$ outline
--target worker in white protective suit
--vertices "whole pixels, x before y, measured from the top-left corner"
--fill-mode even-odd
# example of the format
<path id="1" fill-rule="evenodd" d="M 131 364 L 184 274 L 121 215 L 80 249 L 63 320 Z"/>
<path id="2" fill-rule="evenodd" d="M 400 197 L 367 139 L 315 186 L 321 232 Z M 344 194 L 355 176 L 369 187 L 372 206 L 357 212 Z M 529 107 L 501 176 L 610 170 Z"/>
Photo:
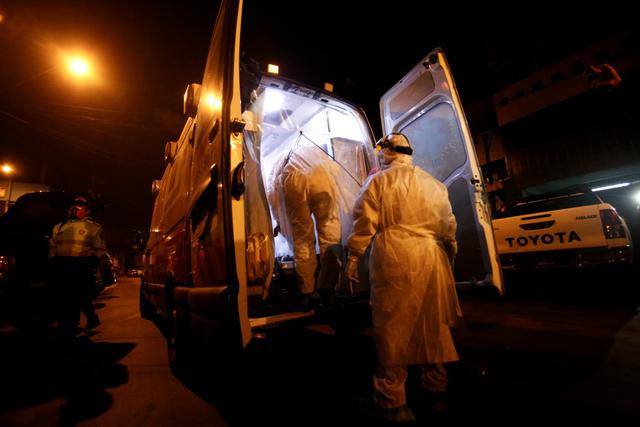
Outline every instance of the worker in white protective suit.
<path id="1" fill-rule="evenodd" d="M 311 141 L 300 138 L 276 170 L 270 194 L 270 199 L 278 228 L 293 246 L 296 276 L 299 294 L 298 309 L 307 310 L 313 296 L 325 303 L 336 287 L 340 270 L 341 247 L 341 225 L 337 199 L 336 182 L 332 173 L 333 159 Z M 318 267 L 316 256 L 316 231 L 318 236 L 319 256 L 318 288 L 316 294 L 316 271 Z"/>
<path id="2" fill-rule="evenodd" d="M 366 181 L 355 205 L 353 230 L 348 241 L 347 277 L 357 282 L 357 263 L 371 242 L 372 246 L 369 260 L 373 329 L 378 360 L 378 368 L 373 381 L 376 413 L 391 421 L 414 421 L 414 416 L 406 404 L 405 385 L 409 365 L 421 365 L 420 383 L 426 390 L 440 396 L 446 390 L 448 379 L 443 363 L 459 360 L 449 328 L 463 318 L 456 293 L 451 264 L 457 250 L 455 237 L 456 223 L 445 186 L 422 169 L 412 164 L 412 148 L 404 134 L 394 133 L 382 139 L 378 144 L 381 170 Z"/>

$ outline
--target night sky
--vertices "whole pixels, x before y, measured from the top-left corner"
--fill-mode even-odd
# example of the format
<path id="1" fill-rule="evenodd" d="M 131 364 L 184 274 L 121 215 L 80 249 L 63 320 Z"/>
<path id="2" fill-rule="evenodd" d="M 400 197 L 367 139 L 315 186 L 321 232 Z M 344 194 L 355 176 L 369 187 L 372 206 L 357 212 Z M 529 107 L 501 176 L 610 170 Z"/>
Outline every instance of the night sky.
<path id="1" fill-rule="evenodd" d="M 142 1 L 0 0 L 0 125 L 0 161 L 15 164 L 19 171 L 16 181 L 44 182 L 53 188 L 81 192 L 92 186 L 101 195 L 103 207 L 97 219 L 105 225 L 109 241 L 123 243 L 131 234 L 132 228 L 148 229 L 152 206 L 151 181 L 162 176 L 164 143 L 177 137 L 185 119 L 180 115 L 183 90 L 190 82 L 200 82 L 218 5 L 216 1 Z M 324 1 L 290 2 L 247 0 L 244 12 L 242 49 L 266 68 L 267 62 L 279 63 L 281 75 L 319 87 L 326 81 L 333 82 L 335 93 L 364 107 L 376 135 L 380 136 L 378 98 L 436 46 L 444 48 L 456 79 L 463 104 L 488 95 L 509 82 L 509 76 L 501 72 L 501 64 L 517 58 L 520 66 L 533 69 L 553 63 L 566 53 L 625 27 L 619 16 L 635 16 L 620 10 L 587 10 L 582 6 L 560 11 L 548 4 L 519 5 L 517 10 L 481 7 L 464 8 L 461 2 L 448 2 L 440 6 L 425 2 L 390 2 L 390 6 L 373 6 L 373 2 Z M 88 51 L 100 73 L 94 84 L 78 84 L 68 80 L 55 68 L 57 52 Z"/>

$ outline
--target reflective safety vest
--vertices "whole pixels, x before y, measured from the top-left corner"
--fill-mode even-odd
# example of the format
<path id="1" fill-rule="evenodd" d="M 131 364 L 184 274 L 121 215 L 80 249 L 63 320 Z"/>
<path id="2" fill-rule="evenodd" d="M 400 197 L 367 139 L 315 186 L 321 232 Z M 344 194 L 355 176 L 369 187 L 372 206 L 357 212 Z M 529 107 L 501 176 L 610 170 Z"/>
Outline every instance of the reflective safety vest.
<path id="1" fill-rule="evenodd" d="M 102 237 L 102 229 L 101 225 L 86 218 L 82 219 L 73 219 L 57 224 L 53 227 L 52 236 L 49 241 L 49 256 L 82 257 L 87 257 L 91 256 L 100 257 L 105 253 L 106 249 L 105 243 Z"/>

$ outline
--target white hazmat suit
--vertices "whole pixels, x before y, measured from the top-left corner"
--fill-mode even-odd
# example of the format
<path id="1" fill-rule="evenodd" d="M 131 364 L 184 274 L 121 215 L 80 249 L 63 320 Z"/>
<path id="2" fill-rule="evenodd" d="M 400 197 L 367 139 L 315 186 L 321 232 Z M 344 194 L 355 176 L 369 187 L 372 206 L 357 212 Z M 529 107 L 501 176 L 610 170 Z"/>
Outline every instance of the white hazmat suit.
<path id="1" fill-rule="evenodd" d="M 348 242 L 349 257 L 361 257 L 372 241 L 369 265 L 370 272 L 373 325 L 379 368 L 374 380 L 374 400 L 381 408 L 397 408 L 406 405 L 404 383 L 407 377 L 407 365 L 422 365 L 422 385 L 432 391 L 444 391 L 448 379 L 442 363 L 459 360 L 449 328 L 463 318 L 456 293 L 451 261 L 456 251 L 455 233 L 456 223 L 445 186 L 419 167 L 413 166 L 411 156 L 385 148 L 379 154 L 382 170 L 369 178 L 363 187 L 354 208 L 354 226 Z M 395 145 L 409 147 L 405 135 L 395 134 L 389 138 Z"/>
<path id="2" fill-rule="evenodd" d="M 318 281 L 319 287 L 332 290 L 336 283 L 339 272 L 338 258 L 341 247 L 341 226 L 335 179 L 329 168 L 335 167 L 332 160 L 318 147 L 309 142 L 300 141 L 288 154 L 281 164 L 274 172 L 273 184 L 270 194 L 270 199 L 276 219 L 284 236 L 291 242 L 294 249 L 295 269 L 300 294 L 305 295 L 313 293 L 315 289 L 315 272 L 317 267 L 316 254 L 316 229 L 320 254 L 320 271 Z M 285 218 L 278 212 L 287 214 Z"/>

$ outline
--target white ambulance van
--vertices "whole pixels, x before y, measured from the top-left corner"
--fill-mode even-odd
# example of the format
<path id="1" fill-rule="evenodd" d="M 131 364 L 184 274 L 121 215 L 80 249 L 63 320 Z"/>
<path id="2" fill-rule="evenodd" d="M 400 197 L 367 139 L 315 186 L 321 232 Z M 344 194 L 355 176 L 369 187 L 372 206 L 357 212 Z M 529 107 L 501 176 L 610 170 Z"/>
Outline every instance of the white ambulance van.
<path id="1" fill-rule="evenodd" d="M 240 61 L 239 52 L 242 1 L 222 0 L 201 85 L 190 85 L 185 94 L 186 125 L 178 140 L 165 145 L 165 173 L 153 186 L 156 197 L 146 253 L 140 300 L 142 315 L 162 317 L 172 365 L 178 365 L 185 348 L 218 356 L 231 356 L 244 349 L 259 330 L 284 322 L 316 316 L 315 311 L 301 312 L 278 308 L 278 300 L 296 285 L 292 248 L 273 234 L 274 224 L 268 198 L 274 167 L 297 143 L 311 144 L 333 164 L 339 186 L 343 245 L 350 232 L 353 201 L 371 169 L 377 167 L 372 130 L 362 109 L 332 94 L 276 76 L 259 74 Z M 459 253 L 455 263 L 455 275 L 460 287 L 493 287 L 502 291 L 502 279 L 480 172 L 466 119 L 443 51 L 433 50 L 380 99 L 384 133 L 404 132 L 413 144 L 415 163 L 446 184 L 457 220 Z M 368 285 L 364 279 L 354 295 L 341 295 L 336 313 L 368 301 Z"/>

